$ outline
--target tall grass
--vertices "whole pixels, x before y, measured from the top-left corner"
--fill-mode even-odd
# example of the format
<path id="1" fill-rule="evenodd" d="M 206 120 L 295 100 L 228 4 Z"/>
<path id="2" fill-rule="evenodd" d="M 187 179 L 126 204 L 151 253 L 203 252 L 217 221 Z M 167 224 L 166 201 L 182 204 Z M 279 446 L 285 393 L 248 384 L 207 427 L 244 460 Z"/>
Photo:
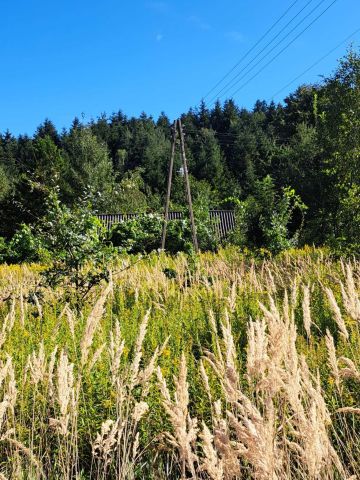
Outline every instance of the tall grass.
<path id="1" fill-rule="evenodd" d="M 184 256 L 170 257 L 155 254 L 124 270 L 134 259 L 120 258 L 110 282 L 99 286 L 80 312 L 61 288 L 52 290 L 39 287 L 39 266 L 0 266 L 0 479 L 230 479 L 360 479 L 360 331 L 360 263 L 355 261 L 337 261 L 320 250 L 308 249 L 290 252 L 273 260 L 257 261 L 241 256 L 236 250 L 228 249 L 215 254 L 202 254 L 195 259 Z"/>

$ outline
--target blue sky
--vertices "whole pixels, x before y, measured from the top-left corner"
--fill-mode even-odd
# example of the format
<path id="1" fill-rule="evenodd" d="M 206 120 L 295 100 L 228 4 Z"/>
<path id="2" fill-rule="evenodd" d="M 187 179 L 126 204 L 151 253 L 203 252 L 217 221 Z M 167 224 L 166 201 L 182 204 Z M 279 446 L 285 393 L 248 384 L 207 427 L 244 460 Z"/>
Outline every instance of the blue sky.
<path id="1" fill-rule="evenodd" d="M 195 1 L 155 0 L 61 0 L 0 0 L 0 133 L 8 129 L 15 134 L 26 133 L 32 135 L 39 124 L 48 116 L 58 128 L 69 127 L 74 117 L 95 118 L 103 112 L 110 114 L 120 109 L 129 116 L 138 115 L 143 111 L 156 117 L 163 111 L 172 119 L 196 104 L 265 32 L 295 0 L 199 0 Z M 335 4 L 306 32 L 258 76 L 234 96 L 235 100 L 242 106 L 251 107 L 257 98 L 270 100 L 272 95 L 360 27 L 360 0 L 337 0 Z M 346 52 L 345 44 L 274 99 L 280 100 L 298 84 L 318 80 L 320 74 L 328 74 L 335 68 L 337 59 Z M 310 0 L 298 0 L 289 13 L 266 40 L 270 39 Z M 284 42 L 284 46 L 313 19 L 333 1 L 324 0 L 321 6 Z M 321 1 L 312 0 L 302 14 L 288 27 L 288 31 Z M 280 50 L 280 46 L 240 83 L 239 87 Z M 240 67 L 238 71 L 266 44 L 265 40 Z M 354 42 L 360 45 L 360 32 L 353 37 Z"/>

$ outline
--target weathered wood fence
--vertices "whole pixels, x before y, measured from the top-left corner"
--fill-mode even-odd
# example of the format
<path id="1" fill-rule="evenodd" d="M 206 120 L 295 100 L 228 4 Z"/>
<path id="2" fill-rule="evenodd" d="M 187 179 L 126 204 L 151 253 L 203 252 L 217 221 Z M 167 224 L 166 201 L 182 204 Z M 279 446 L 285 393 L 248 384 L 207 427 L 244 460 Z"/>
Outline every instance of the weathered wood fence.
<path id="1" fill-rule="evenodd" d="M 209 214 L 214 231 L 219 239 L 224 239 L 235 227 L 235 212 L 232 210 L 210 210 Z M 127 213 L 125 214 L 99 214 L 98 218 L 103 222 L 107 229 L 111 229 L 113 225 L 134 218 L 141 216 L 143 214 L 135 213 Z M 182 212 L 172 211 L 169 214 L 169 220 L 181 219 L 183 216 Z"/>

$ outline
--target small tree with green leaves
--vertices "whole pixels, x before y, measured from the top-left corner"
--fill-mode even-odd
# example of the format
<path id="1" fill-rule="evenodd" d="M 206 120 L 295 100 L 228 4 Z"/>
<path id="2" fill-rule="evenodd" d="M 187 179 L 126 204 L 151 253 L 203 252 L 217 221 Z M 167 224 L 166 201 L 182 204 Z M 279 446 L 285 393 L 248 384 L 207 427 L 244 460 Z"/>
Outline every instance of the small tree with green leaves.
<path id="1" fill-rule="evenodd" d="M 297 245 L 299 241 L 299 237 L 303 226 L 305 212 L 307 208 L 293 188 L 289 187 L 284 187 L 280 193 L 277 192 L 272 178 L 268 175 L 262 180 L 256 182 L 254 194 L 249 196 L 243 201 L 235 199 L 236 220 L 236 227 L 231 237 L 232 242 L 244 247 L 257 248 L 264 247 L 272 253 L 276 254 L 283 250 Z"/>
<path id="2" fill-rule="evenodd" d="M 93 287 L 102 280 L 108 278 L 111 263 L 117 251 L 108 240 L 106 229 L 100 220 L 94 215 L 89 198 L 85 196 L 79 200 L 78 205 L 71 209 L 61 202 L 59 198 L 59 189 L 55 187 L 47 191 L 46 204 L 46 214 L 33 225 L 23 225 L 14 236 L 6 250 L 5 260 L 12 262 L 35 261 L 45 264 L 46 268 L 43 272 L 41 285 L 53 287 L 59 285 L 66 286 L 65 293 L 69 300 L 75 299 L 76 306 L 80 307 L 82 302 Z"/>
<path id="3" fill-rule="evenodd" d="M 107 240 L 107 232 L 103 224 L 93 213 L 89 200 L 86 196 L 80 200 L 76 208 L 70 209 L 59 200 L 58 189 L 53 189 L 50 193 L 47 200 L 47 212 L 34 229 L 35 236 L 40 240 L 47 255 L 48 266 L 43 275 L 46 284 L 52 286 L 62 283 L 75 288 L 77 301 L 84 299 L 93 286 L 97 284 L 103 279 L 107 279 L 109 272 L 109 266 L 114 256 L 116 251 Z"/>

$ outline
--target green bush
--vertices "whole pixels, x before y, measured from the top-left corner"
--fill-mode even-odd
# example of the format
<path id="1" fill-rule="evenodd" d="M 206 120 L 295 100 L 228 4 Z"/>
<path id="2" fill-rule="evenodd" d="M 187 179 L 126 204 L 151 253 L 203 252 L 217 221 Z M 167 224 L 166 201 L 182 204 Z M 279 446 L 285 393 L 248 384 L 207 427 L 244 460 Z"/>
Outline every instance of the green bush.
<path id="1" fill-rule="evenodd" d="M 110 235 L 110 239 L 113 245 L 129 253 L 148 253 L 161 247 L 161 241 L 163 225 L 163 216 L 156 214 L 145 214 L 119 223 L 114 226 Z M 169 253 L 176 253 L 182 251 L 190 254 L 193 250 L 191 228 L 189 218 L 183 218 L 169 221 L 167 226 L 166 249 Z M 201 218 L 196 217 L 196 227 L 199 245 L 200 249 L 204 251 L 214 251 L 217 247 L 217 242 L 210 223 Z"/>
<path id="2" fill-rule="evenodd" d="M 161 216 L 152 214 L 146 215 L 145 214 L 138 217 L 129 219 L 114 225 L 110 234 L 110 239 L 113 245 L 113 246 L 130 253 L 147 253 L 160 247 L 161 240 L 162 222 Z"/>
<path id="3" fill-rule="evenodd" d="M 8 246 L 4 238 L 2 237 L 0 237 L 0 263 L 2 263 L 5 261 L 6 261 L 8 249 Z"/>
<path id="4" fill-rule="evenodd" d="M 298 245 L 300 235 L 303 225 L 305 212 L 307 208 L 293 188 L 287 187 L 283 188 L 280 195 L 276 190 L 273 180 L 269 175 L 262 180 L 256 182 L 254 193 L 242 201 L 234 199 L 236 215 L 236 227 L 230 236 L 230 242 L 240 246 L 255 249 L 264 248 L 275 254 Z M 295 222 L 295 217 L 298 217 Z"/>
<path id="5" fill-rule="evenodd" d="M 34 232 L 33 228 L 26 224 L 22 224 L 19 230 L 18 230 L 10 241 L 6 253 L 3 259 L 9 263 L 19 263 L 26 262 L 30 263 L 35 262 L 44 262 L 49 256 L 49 254 L 41 239 Z"/>

